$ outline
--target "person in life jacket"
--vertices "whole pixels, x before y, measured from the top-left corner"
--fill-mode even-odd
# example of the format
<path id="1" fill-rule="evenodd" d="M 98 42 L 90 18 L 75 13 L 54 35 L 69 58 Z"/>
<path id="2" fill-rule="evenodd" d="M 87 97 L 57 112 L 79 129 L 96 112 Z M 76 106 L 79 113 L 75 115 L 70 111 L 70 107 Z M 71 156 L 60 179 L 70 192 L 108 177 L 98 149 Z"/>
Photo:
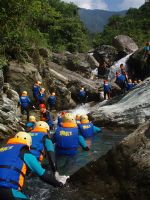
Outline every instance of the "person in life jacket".
<path id="1" fill-rule="evenodd" d="M 0 199 L 3 200 L 19 200 L 24 199 L 29 200 L 29 198 L 25 195 L 21 191 L 23 187 L 26 174 L 28 168 L 34 173 L 38 175 L 43 181 L 54 186 L 55 187 L 62 187 L 62 185 L 66 183 L 66 181 L 69 177 L 65 176 L 61 176 L 58 174 L 49 174 L 41 165 L 35 157 L 35 156 L 31 154 L 30 149 L 32 142 L 31 136 L 28 133 L 24 132 L 18 132 L 15 136 L 15 137 L 8 140 L 7 144 L 0 148 Z"/>
<path id="2" fill-rule="evenodd" d="M 79 97 L 78 97 L 81 104 L 85 104 L 86 102 L 87 96 L 86 92 L 84 88 L 81 88 L 79 92 Z"/>
<path id="3" fill-rule="evenodd" d="M 134 86 L 134 84 L 133 84 L 131 79 L 129 79 L 127 85 L 126 90 L 127 88 L 127 91 L 131 90 Z"/>
<path id="4" fill-rule="evenodd" d="M 38 96 L 40 92 L 40 85 L 43 84 L 39 81 L 35 82 L 35 83 L 32 90 L 33 92 L 33 97 L 35 98 L 36 104 L 38 101 Z"/>
<path id="5" fill-rule="evenodd" d="M 45 96 L 46 98 L 45 88 L 41 88 L 39 93 L 37 97 L 38 101 L 38 104 L 45 104 Z"/>
<path id="6" fill-rule="evenodd" d="M 52 110 L 56 110 L 56 103 L 57 101 L 56 96 L 54 91 L 52 94 L 51 93 L 47 100 L 47 103 L 50 109 L 50 112 Z"/>
<path id="7" fill-rule="evenodd" d="M 35 116 L 29 116 L 29 121 L 25 124 L 25 128 L 26 132 L 29 132 L 33 130 L 35 126 L 36 120 Z"/>
<path id="8" fill-rule="evenodd" d="M 46 108 L 44 104 L 40 104 L 42 105 L 40 109 L 41 116 L 40 119 L 41 121 L 45 121 L 49 126 L 51 129 L 54 129 L 54 125 L 53 120 L 50 113 Z"/>
<path id="9" fill-rule="evenodd" d="M 88 151 L 89 149 L 87 145 L 85 140 L 84 140 L 83 136 L 79 135 L 78 128 L 76 121 L 73 115 L 69 113 L 65 113 L 67 114 L 63 115 L 62 120 L 61 126 L 57 127 L 55 134 L 54 134 L 52 139 L 55 144 L 56 152 L 59 155 L 75 155 L 77 152 L 78 146 L 80 145 L 84 151 L 85 150 Z"/>
<path id="10" fill-rule="evenodd" d="M 116 72 L 116 79 L 115 83 L 121 88 L 122 93 L 125 93 L 126 89 L 126 82 L 127 84 L 126 80 L 126 76 L 118 72 Z"/>
<path id="11" fill-rule="evenodd" d="M 81 122 L 80 121 L 80 119 L 81 115 L 77 114 L 76 117 L 76 122 L 78 126 Z"/>
<path id="12" fill-rule="evenodd" d="M 35 127 L 29 134 L 31 135 L 32 139 L 31 153 L 32 153 L 41 163 L 45 155 L 46 156 L 47 156 L 52 172 L 56 173 L 57 171 L 57 165 L 55 157 L 55 151 L 53 143 L 51 137 L 53 136 L 50 133 L 49 125 L 46 122 L 42 121 L 38 121 L 40 122 L 36 122 L 36 126 Z"/>
<path id="13" fill-rule="evenodd" d="M 107 80 L 104 80 L 103 88 L 104 92 L 104 98 L 105 100 L 107 95 L 108 99 L 112 98 L 111 97 L 111 86 L 108 82 Z"/>
<path id="14" fill-rule="evenodd" d="M 29 97 L 27 95 L 27 91 L 23 91 L 22 94 L 19 99 L 19 104 L 21 107 L 21 114 L 25 114 L 26 112 L 27 116 L 27 122 L 29 119 L 29 113 L 31 105 L 34 107 L 31 103 L 31 101 Z"/>
<path id="15" fill-rule="evenodd" d="M 59 113 L 57 120 L 58 122 L 57 121 L 57 126 L 61 126 L 63 114 L 64 115 L 68 112 L 63 111 Z"/>
<path id="16" fill-rule="evenodd" d="M 81 115 L 81 120 L 80 118 L 81 124 L 80 123 L 78 127 L 79 127 L 79 132 L 84 138 L 88 138 L 93 137 L 95 133 L 98 133 L 102 131 L 102 129 L 98 127 L 94 126 L 92 122 L 89 122 L 88 116 L 86 115 Z"/>

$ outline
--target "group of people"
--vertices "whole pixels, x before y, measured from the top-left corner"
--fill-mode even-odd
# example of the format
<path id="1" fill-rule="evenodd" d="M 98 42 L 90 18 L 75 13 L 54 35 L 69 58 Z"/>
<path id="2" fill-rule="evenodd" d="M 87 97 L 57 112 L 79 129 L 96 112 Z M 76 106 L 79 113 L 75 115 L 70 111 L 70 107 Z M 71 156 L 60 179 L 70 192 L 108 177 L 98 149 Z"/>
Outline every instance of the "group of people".
<path id="1" fill-rule="evenodd" d="M 128 78 L 128 73 L 127 73 L 123 64 L 120 64 L 120 70 L 116 72 L 116 78 L 115 83 L 120 87 L 123 94 L 125 94 L 126 91 L 130 91 L 133 88 L 138 84 L 141 83 L 141 80 L 136 80 L 132 81 L 134 80 Z M 104 99 L 108 98 L 109 100 L 111 97 L 111 90 L 112 92 L 111 84 L 107 81 L 109 80 L 104 80 L 103 88 L 104 92 Z"/>
<path id="2" fill-rule="evenodd" d="M 28 169 L 33 173 L 39 176 L 41 180 L 56 187 L 61 187 L 66 184 L 66 182 L 69 176 L 61 175 L 59 174 L 56 160 L 58 159 L 60 155 L 74 156 L 77 152 L 80 145 L 84 151 L 88 151 L 91 149 L 87 144 L 86 139 L 93 137 L 95 133 L 101 132 L 101 128 L 94 126 L 92 122 L 90 122 L 87 115 L 79 115 L 75 116 L 72 114 L 67 112 L 63 112 L 59 113 L 57 126 L 58 127 L 54 128 L 54 124 L 50 112 L 46 107 L 45 101 L 41 101 L 42 97 L 38 97 L 43 95 L 44 90 L 40 88 L 40 84 L 38 81 L 33 90 L 34 97 L 37 103 L 40 110 L 41 116 L 40 121 L 37 121 L 35 116 L 30 116 L 29 111 L 29 106 L 33 106 L 28 96 L 26 91 L 23 91 L 20 98 L 21 112 L 27 112 L 27 121 L 25 124 L 25 131 L 18 132 L 13 138 L 9 139 L 7 143 L 2 147 L 0 149 L 0 200 L 14 200 L 29 199 L 22 191 L 24 183 L 24 179 L 26 175 Z M 51 174 L 45 169 L 44 169 L 41 164 L 44 157 L 47 157 L 48 161 L 51 170 Z M 49 96 L 55 96 L 54 94 Z"/>

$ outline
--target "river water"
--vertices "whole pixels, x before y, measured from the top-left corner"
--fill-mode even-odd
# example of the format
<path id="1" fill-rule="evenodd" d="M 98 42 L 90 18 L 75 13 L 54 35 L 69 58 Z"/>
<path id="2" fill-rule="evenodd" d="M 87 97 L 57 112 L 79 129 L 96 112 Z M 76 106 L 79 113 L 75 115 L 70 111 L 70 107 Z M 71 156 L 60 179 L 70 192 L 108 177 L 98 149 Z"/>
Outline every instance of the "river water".
<path id="1" fill-rule="evenodd" d="M 80 147 L 78 150 L 78 154 L 72 157 L 67 156 L 63 156 L 58 158 L 58 167 L 60 174 L 72 175 L 75 172 L 79 169 L 84 166 L 91 161 L 96 160 L 109 151 L 112 147 L 118 143 L 127 135 L 126 133 L 118 132 L 114 132 L 110 130 L 104 129 L 103 128 L 103 132 L 98 134 L 93 138 L 92 139 L 87 141 L 87 142 L 90 147 L 90 151 L 87 152 L 82 150 Z M 38 177 L 34 177 L 30 178 L 28 176 L 26 182 L 25 192 L 31 199 L 32 200 L 46 200 L 50 199 L 53 200 L 57 200 L 61 198 L 59 197 L 64 195 L 62 194 L 61 193 L 61 189 L 55 188 L 47 184 L 42 182 Z M 69 185 L 66 189 L 67 193 L 69 190 Z M 61 199 L 65 200 L 66 199 L 62 198 Z"/>

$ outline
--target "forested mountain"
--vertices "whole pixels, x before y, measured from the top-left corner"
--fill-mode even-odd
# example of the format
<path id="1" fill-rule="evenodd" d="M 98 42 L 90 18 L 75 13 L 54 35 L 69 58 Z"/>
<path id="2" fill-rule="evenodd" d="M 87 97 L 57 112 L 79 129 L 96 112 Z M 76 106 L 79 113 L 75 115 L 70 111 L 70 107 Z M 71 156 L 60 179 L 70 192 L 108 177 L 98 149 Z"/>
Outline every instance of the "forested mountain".
<path id="1" fill-rule="evenodd" d="M 72 52 L 77 51 L 81 52 L 87 50 L 88 42 L 86 30 L 78 15 L 78 8 L 74 4 L 70 4 L 63 2 L 59 0 L 6 0 L 4 1 L 0 1 L 0 54 L 1 56 L 0 61 L 2 62 L 4 58 L 17 59 L 25 56 L 28 49 L 32 48 L 47 47 L 53 51 L 57 51 L 68 50 Z"/>
<path id="2" fill-rule="evenodd" d="M 148 2 L 146 3 L 138 9 L 133 8 L 128 10 L 126 16 L 112 16 L 109 20 L 109 22 L 105 28 L 103 32 L 103 33 L 95 35 L 95 37 L 93 41 L 93 44 L 96 46 L 102 44 L 112 44 L 112 39 L 117 35 L 127 35 L 134 39 L 136 43 L 140 46 L 143 46 L 145 42 L 150 40 L 150 2 Z"/>
<path id="3" fill-rule="evenodd" d="M 98 9 L 94 10 L 84 9 L 80 8 L 78 12 L 81 20 L 85 25 L 87 29 L 88 29 L 90 33 L 94 33 L 101 32 L 103 31 L 104 27 L 108 22 L 109 18 L 113 15 L 125 15 L 126 11 L 115 12 L 113 11 L 97 10 Z"/>

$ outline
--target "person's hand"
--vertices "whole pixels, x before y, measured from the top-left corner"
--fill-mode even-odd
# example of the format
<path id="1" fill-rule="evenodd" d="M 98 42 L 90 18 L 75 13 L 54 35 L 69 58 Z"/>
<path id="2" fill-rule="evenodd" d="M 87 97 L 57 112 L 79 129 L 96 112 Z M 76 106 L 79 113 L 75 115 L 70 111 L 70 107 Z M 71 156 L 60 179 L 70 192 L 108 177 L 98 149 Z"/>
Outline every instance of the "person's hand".
<path id="1" fill-rule="evenodd" d="M 83 150 L 88 151 L 90 150 L 88 146 L 87 147 L 83 147 Z"/>
<path id="2" fill-rule="evenodd" d="M 61 184 L 65 185 L 67 180 L 68 179 L 71 177 L 63 175 L 59 175 L 59 173 L 57 172 L 55 172 L 55 177 L 57 181 L 63 183 Z"/>

